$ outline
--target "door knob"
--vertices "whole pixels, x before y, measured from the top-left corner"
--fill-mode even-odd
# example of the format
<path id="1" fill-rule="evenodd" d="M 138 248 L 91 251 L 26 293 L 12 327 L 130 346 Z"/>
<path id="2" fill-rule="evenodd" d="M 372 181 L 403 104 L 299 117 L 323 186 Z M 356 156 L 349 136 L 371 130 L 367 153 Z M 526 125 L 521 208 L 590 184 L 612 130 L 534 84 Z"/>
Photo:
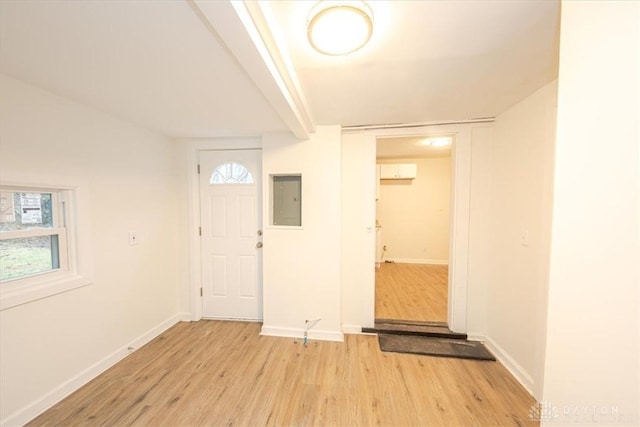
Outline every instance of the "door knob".
<path id="1" fill-rule="evenodd" d="M 257 233 L 258 236 L 262 236 L 263 235 L 263 231 L 262 230 L 258 230 Z"/>
<path id="2" fill-rule="evenodd" d="M 263 247 L 263 243 L 262 242 L 258 242 L 256 245 L 256 248 L 261 248 Z"/>

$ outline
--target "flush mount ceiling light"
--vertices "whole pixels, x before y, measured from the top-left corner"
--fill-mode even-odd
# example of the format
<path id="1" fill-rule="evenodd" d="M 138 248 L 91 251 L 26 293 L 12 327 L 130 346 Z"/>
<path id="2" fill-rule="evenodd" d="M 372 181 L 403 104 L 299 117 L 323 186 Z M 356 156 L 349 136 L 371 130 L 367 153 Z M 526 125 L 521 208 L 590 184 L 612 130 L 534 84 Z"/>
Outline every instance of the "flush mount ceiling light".
<path id="1" fill-rule="evenodd" d="M 345 55 L 353 52 L 363 47 L 369 40 L 372 34 L 373 26 L 373 15 L 368 5 L 363 1 L 319 1 L 310 12 L 307 28 L 308 39 L 315 50 L 327 55 Z"/>
<path id="2" fill-rule="evenodd" d="M 423 146 L 424 145 L 434 147 L 442 147 L 450 145 L 452 141 L 452 137 L 431 137 L 421 142 Z"/>

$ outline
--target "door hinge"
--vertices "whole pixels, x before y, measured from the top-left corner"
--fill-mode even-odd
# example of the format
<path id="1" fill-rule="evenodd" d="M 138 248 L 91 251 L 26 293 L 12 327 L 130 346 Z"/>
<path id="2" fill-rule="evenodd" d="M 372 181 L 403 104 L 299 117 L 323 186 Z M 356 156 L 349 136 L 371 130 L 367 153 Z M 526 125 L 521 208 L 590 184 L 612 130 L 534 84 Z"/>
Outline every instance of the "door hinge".
<path id="1" fill-rule="evenodd" d="M 197 168 L 197 174 L 200 174 L 200 166 L 198 163 Z"/>
<path id="2" fill-rule="evenodd" d="M 199 230 L 199 236 L 203 235 L 202 234 L 202 229 L 200 225 Z"/>
<path id="3" fill-rule="evenodd" d="M 202 298 L 203 294 L 203 289 L 201 286 L 200 291 L 200 295 Z"/>

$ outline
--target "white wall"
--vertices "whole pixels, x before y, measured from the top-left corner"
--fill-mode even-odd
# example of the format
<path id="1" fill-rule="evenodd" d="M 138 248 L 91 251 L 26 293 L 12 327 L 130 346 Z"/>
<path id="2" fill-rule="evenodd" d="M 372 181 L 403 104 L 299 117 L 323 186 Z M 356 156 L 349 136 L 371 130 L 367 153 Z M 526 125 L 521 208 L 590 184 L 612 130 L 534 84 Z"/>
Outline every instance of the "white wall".
<path id="1" fill-rule="evenodd" d="M 491 190 L 491 163 L 493 135 L 494 131 L 493 126 L 475 127 L 471 130 L 471 165 L 469 215 L 468 262 L 468 269 L 467 318 L 466 331 L 469 336 L 483 338 L 486 334 L 486 317 L 487 313 L 486 296 L 489 279 L 489 243 L 491 239 Z"/>
<path id="2" fill-rule="evenodd" d="M 511 367 L 527 387 L 539 398 L 541 393 L 548 272 L 550 222 L 552 203 L 553 156 L 557 83 L 552 82 L 497 117 L 491 151 L 491 177 L 489 227 L 489 276 L 486 285 L 486 318 L 485 333 L 491 343 L 512 363 Z M 522 244 L 522 233 L 528 233 L 528 243 Z"/>
<path id="3" fill-rule="evenodd" d="M 271 174 L 302 174 L 302 227 L 297 229 L 269 226 L 269 215 L 266 209 L 264 219 L 264 277 L 263 281 L 264 303 L 264 321 L 262 333 L 268 335 L 295 336 L 301 337 L 307 320 L 322 318 L 309 333 L 310 337 L 334 340 L 342 340 L 341 318 L 341 131 L 339 126 L 320 126 L 308 140 L 299 141 L 287 134 L 268 134 L 263 137 L 263 172 L 265 179 L 264 206 L 269 206 L 268 181 Z"/>
<path id="4" fill-rule="evenodd" d="M 375 185 L 376 173 L 375 169 L 376 141 L 375 136 L 360 134 L 343 134 L 342 139 L 342 150 L 341 154 L 342 168 L 342 282 L 342 320 L 344 332 L 359 332 L 361 327 L 374 327 L 375 295 L 374 291 L 375 275 Z"/>
<path id="5" fill-rule="evenodd" d="M 415 163 L 417 167 L 417 177 L 411 180 L 381 180 L 380 197 L 377 203 L 377 219 L 382 226 L 382 242 L 387 248 L 384 259 L 399 262 L 434 264 L 447 264 L 449 253 L 451 162 L 451 157 L 437 158 L 407 159 L 379 159 L 377 163 Z"/>
<path id="6" fill-rule="evenodd" d="M 640 2 L 563 2 L 562 8 L 554 203 L 548 306 L 546 356 L 543 398 L 557 408 L 559 417 L 548 425 L 574 425 L 579 422 L 607 425 L 638 425 L 640 421 L 639 321 L 640 253 L 639 225 L 640 175 L 639 148 Z M 614 415 L 602 415 L 605 410 Z"/>
<path id="7" fill-rule="evenodd" d="M 94 284 L 5 310 L 0 313 L 0 388 L 0 418 L 3 423 L 18 424 L 28 419 L 126 354 L 127 345 L 137 345 L 177 321 L 178 277 L 176 257 L 181 248 L 176 245 L 178 211 L 174 144 L 165 138 L 10 78 L 1 76 L 0 168 L 2 180 L 45 179 L 51 184 L 57 181 L 85 183 L 89 190 L 89 219 L 92 225 L 89 239 L 94 268 Z M 131 230 L 139 232 L 139 246 L 128 246 L 126 233 Z"/>

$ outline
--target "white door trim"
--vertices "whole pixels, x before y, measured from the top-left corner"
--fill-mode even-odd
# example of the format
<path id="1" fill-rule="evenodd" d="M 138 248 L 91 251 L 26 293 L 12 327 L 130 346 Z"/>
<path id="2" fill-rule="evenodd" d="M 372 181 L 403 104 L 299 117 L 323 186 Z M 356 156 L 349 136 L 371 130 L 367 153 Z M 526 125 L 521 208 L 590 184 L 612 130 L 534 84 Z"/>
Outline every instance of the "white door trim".
<path id="1" fill-rule="evenodd" d="M 449 328 L 456 332 L 466 333 L 467 325 L 468 264 L 470 205 L 471 167 L 471 132 L 473 127 L 479 124 L 449 124 L 404 128 L 371 130 L 364 133 L 375 138 L 397 136 L 414 136 L 434 133 L 455 135 L 455 142 L 452 149 L 451 202 L 450 225 L 449 274 L 448 301 L 448 320 Z M 375 283 L 372 283 L 363 298 L 367 302 L 362 323 L 364 326 L 373 325 L 375 314 Z M 375 217 L 375 201 L 369 207 Z"/>
<path id="2" fill-rule="evenodd" d="M 213 150 L 229 150 L 262 149 L 262 141 L 260 137 L 246 137 L 232 138 L 218 138 L 202 140 L 192 140 L 186 141 L 187 149 L 186 161 L 188 192 L 188 216 L 189 268 L 190 275 L 189 282 L 189 306 L 190 320 L 195 321 L 202 319 L 202 307 L 200 293 L 200 288 L 202 287 L 201 266 L 202 257 L 199 232 L 200 222 L 200 205 L 199 176 L 197 170 L 200 151 Z"/>

